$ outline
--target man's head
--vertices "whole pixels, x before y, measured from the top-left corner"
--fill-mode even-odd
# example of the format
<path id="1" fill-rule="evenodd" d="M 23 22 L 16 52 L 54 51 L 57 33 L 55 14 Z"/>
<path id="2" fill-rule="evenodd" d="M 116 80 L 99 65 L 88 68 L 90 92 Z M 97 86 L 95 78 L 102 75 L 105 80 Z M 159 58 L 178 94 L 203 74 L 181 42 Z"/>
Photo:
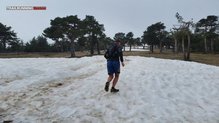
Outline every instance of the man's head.
<path id="1" fill-rule="evenodd" d="M 114 41 L 118 46 L 121 44 L 121 41 L 118 39 Z"/>

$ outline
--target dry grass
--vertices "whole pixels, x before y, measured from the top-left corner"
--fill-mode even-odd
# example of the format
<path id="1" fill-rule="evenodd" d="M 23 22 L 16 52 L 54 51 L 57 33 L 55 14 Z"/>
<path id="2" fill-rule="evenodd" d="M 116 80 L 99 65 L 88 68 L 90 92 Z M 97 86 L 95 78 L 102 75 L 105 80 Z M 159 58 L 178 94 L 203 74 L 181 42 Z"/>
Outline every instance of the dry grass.
<path id="1" fill-rule="evenodd" d="M 39 58 L 37 57 L 46 58 L 66 58 L 70 57 L 70 52 L 65 52 L 63 53 L 0 53 L 0 58 Z M 164 52 L 160 54 L 158 50 L 155 50 L 154 53 L 151 53 L 147 51 L 136 51 L 132 52 L 126 51 L 124 53 L 125 56 L 135 56 L 152 57 L 166 59 L 170 59 L 183 60 L 183 55 L 182 53 L 174 54 L 173 52 L 169 51 L 164 51 Z M 191 53 L 191 61 L 208 64 L 211 65 L 219 66 L 219 54 L 209 54 L 195 53 Z M 76 52 L 76 55 L 77 57 L 90 56 L 88 51 L 83 51 L 85 52 Z"/>
<path id="2" fill-rule="evenodd" d="M 124 55 L 131 56 L 137 56 L 152 57 L 166 59 L 183 60 L 183 54 L 181 53 L 176 54 L 172 52 L 166 52 L 160 53 L 157 51 L 153 52 L 155 53 L 147 52 L 124 52 Z M 195 53 L 191 53 L 190 58 L 191 61 L 207 64 L 212 65 L 219 66 L 219 54 L 211 54 Z"/>
<path id="3" fill-rule="evenodd" d="M 191 56 L 191 60 L 196 62 L 208 64 L 212 65 L 219 66 L 219 54 L 202 54 L 192 53 Z"/>
<path id="4" fill-rule="evenodd" d="M 137 56 L 152 57 L 158 58 L 169 59 L 176 59 L 183 60 L 183 58 L 182 54 L 176 54 L 168 52 L 162 53 L 155 52 L 153 53 L 145 51 L 145 52 L 140 51 L 142 52 L 138 52 L 134 51 L 136 52 L 124 52 L 124 55 L 127 56 Z"/>
<path id="5" fill-rule="evenodd" d="M 0 53 L 0 58 L 34 58 L 43 57 L 41 58 L 48 57 L 66 57 L 67 53 Z"/>
<path id="6" fill-rule="evenodd" d="M 39 52 L 29 53 L 23 52 L 21 53 L 0 53 L 0 58 L 40 58 L 38 57 L 43 58 L 65 58 L 70 57 L 70 52 Z M 83 52 L 76 52 L 76 56 L 79 57 L 85 56 L 89 55 L 89 52 L 85 51 Z"/>

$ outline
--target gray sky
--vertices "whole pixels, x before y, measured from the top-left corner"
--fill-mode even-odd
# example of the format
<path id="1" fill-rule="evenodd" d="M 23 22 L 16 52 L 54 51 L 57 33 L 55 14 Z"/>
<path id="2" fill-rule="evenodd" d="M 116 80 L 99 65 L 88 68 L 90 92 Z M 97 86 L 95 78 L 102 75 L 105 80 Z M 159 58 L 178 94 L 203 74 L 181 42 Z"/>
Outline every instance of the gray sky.
<path id="1" fill-rule="evenodd" d="M 177 24 L 177 21 L 175 17 L 177 11 L 186 21 L 191 19 L 195 22 L 210 15 L 219 15 L 219 0 L 0 0 L 0 22 L 8 26 L 11 26 L 14 31 L 17 32 L 19 38 L 20 38 L 26 42 L 31 40 L 35 36 L 41 35 L 44 29 L 50 26 L 50 20 L 56 17 L 64 17 L 68 15 L 78 15 L 79 19 L 84 19 L 86 15 L 93 15 L 100 24 L 104 24 L 105 30 L 106 35 L 113 38 L 114 34 L 118 32 L 122 32 L 126 33 L 130 32 L 130 31 L 134 33 L 134 37 L 139 37 L 143 35 L 143 31 L 145 31 L 148 26 L 157 22 L 163 22 L 167 28 L 168 32 L 170 28 L 172 28 L 174 24 Z M 48 10 L 40 11 L 34 11 L 6 10 L 6 6 L 46 6 Z"/>

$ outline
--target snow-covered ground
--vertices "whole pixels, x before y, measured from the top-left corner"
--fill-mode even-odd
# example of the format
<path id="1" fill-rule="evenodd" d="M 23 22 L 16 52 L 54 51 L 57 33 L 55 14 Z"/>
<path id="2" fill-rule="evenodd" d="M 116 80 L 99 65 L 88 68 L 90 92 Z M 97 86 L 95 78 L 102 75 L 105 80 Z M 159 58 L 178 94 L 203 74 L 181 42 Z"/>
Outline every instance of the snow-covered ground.
<path id="1" fill-rule="evenodd" d="M 125 57 L 125 62 L 126 66 L 121 69 L 121 75 L 117 87 L 121 90 L 116 95 L 103 90 L 107 77 L 106 62 L 103 56 L 93 56 L 95 57 L 71 58 L 32 58 L 0 59 L 0 122 L 9 120 L 13 120 L 13 123 L 103 123 L 219 123 L 219 67 L 196 63 L 173 60 L 166 60 L 153 58 L 149 58 L 133 56 Z"/>
<path id="2" fill-rule="evenodd" d="M 141 46 L 137 46 L 139 47 L 132 47 L 131 51 L 150 51 L 148 47 L 145 47 L 145 49 Z M 129 51 L 130 49 L 130 47 L 125 47 L 125 51 Z"/>

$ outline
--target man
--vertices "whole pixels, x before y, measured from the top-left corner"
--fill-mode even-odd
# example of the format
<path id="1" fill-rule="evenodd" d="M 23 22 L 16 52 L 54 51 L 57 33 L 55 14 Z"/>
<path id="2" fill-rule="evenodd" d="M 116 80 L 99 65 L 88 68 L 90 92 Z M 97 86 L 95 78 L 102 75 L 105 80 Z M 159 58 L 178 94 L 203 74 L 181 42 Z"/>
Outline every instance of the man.
<path id="1" fill-rule="evenodd" d="M 120 61 L 121 61 L 123 68 L 124 66 L 123 54 L 122 51 L 121 44 L 120 40 L 115 40 L 117 41 L 114 41 L 113 45 L 107 50 L 108 54 L 107 61 L 107 66 L 108 76 L 109 74 L 107 81 L 105 85 L 105 91 L 108 91 L 109 89 L 110 82 L 112 81 L 112 85 L 111 92 L 119 92 L 119 89 L 116 89 L 115 87 L 118 81 L 120 72 Z M 106 53 L 105 56 L 106 58 Z"/>

